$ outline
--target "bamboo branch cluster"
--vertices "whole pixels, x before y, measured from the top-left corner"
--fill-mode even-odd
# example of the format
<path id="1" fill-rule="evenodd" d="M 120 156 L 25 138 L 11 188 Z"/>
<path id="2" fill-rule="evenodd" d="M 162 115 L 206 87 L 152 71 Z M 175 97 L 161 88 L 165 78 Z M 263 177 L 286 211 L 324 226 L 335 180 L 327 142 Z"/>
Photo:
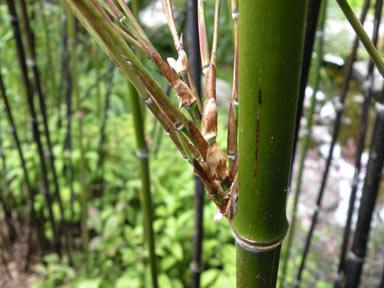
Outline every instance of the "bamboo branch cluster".
<path id="1" fill-rule="evenodd" d="M 123 0 L 89 0 L 64 0 L 69 8 L 136 89 L 140 98 L 151 111 L 170 137 L 182 155 L 193 167 L 194 173 L 199 176 L 208 191 L 208 195 L 216 205 L 222 215 L 231 217 L 232 213 L 230 208 L 231 196 L 236 193 L 237 155 L 236 148 L 237 136 L 237 107 L 238 103 L 237 82 L 237 55 L 235 59 L 234 78 L 234 89 L 229 116 L 228 143 L 228 156 L 216 145 L 217 127 L 216 84 L 216 52 L 218 37 L 220 6 L 220 0 L 216 0 L 215 5 L 214 30 L 211 53 L 209 55 L 209 47 L 205 16 L 205 4 L 203 0 L 199 0 L 198 11 L 199 32 L 202 67 L 205 76 L 206 88 L 206 98 L 203 106 L 200 101 L 183 43 L 183 35 L 178 33 L 171 0 L 162 0 L 163 8 L 177 53 L 177 59 L 169 57 L 166 62 L 153 45 L 138 22 L 131 10 Z M 176 107 L 157 82 L 152 77 L 136 53 L 137 50 L 153 62 L 175 92 L 179 105 Z M 235 29 L 235 35 L 238 30 L 237 19 L 237 0 L 232 1 Z M 229 169 L 226 165 L 230 158 Z"/>

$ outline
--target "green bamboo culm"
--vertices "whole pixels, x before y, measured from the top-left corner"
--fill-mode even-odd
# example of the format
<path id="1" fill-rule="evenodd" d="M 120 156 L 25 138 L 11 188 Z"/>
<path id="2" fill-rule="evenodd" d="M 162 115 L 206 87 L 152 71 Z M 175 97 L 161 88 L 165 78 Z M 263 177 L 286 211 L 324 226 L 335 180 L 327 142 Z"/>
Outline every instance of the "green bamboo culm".
<path id="1" fill-rule="evenodd" d="M 133 118 L 137 149 L 136 154 L 139 159 L 140 165 L 140 174 L 142 186 L 140 195 L 141 199 L 141 205 L 143 214 L 144 230 L 146 245 L 148 250 L 152 281 L 152 287 L 157 288 L 158 287 L 156 263 L 154 232 L 152 224 L 153 222 L 153 212 L 150 188 L 149 159 L 149 151 L 145 139 L 142 107 L 137 92 L 133 86 L 129 83 L 127 83 L 131 111 Z"/>
<path id="2" fill-rule="evenodd" d="M 301 190 L 301 186 L 304 167 L 304 164 L 309 146 L 311 133 L 310 132 L 312 124 L 313 116 L 316 104 L 316 94 L 319 88 L 320 78 L 320 74 L 323 52 L 324 29 L 327 0 L 322 1 L 318 22 L 317 39 L 315 48 L 316 56 L 313 67 L 314 75 L 312 84 L 313 92 L 309 109 L 308 108 L 306 119 L 306 124 L 304 136 L 302 140 L 302 147 L 297 177 L 294 200 L 290 222 L 290 227 L 287 239 L 286 249 L 283 254 L 284 254 L 281 272 L 281 278 L 280 287 L 285 287 L 286 276 L 290 255 L 293 237 L 295 232 L 295 225 L 297 214 L 297 209 L 299 197 Z"/>
<path id="3" fill-rule="evenodd" d="M 145 138 L 145 130 L 143 108 L 137 91 L 129 81 L 127 81 L 129 100 L 131 111 L 133 117 L 136 142 L 137 149 L 136 154 L 139 160 L 140 164 L 141 190 L 140 196 L 142 213 L 143 214 L 144 234 L 144 240 L 149 257 L 152 285 L 153 288 L 158 288 L 157 270 L 156 263 L 155 242 L 153 226 L 153 213 L 152 200 L 150 188 L 150 183 L 149 150 Z M 137 0 L 133 0 L 131 3 L 131 7 L 134 14 L 137 17 L 139 9 Z"/>
<path id="4" fill-rule="evenodd" d="M 292 153 L 295 121 L 304 35 L 304 26 L 307 1 L 297 0 L 288 1 L 282 0 L 271 1 L 267 0 L 257 0 L 251 1 L 239 0 L 239 146 L 238 200 L 234 202 L 234 216 L 232 220 L 232 229 L 237 245 L 237 287 L 272 287 L 276 285 L 281 243 L 287 233 L 288 223 L 286 216 L 286 198 Z"/>

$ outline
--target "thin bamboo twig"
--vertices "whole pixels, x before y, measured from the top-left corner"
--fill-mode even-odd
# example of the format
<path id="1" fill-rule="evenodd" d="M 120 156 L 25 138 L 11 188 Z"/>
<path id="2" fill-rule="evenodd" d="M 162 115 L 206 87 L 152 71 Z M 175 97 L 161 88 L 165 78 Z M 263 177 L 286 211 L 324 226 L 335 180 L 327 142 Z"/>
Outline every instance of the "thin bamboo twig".
<path id="1" fill-rule="evenodd" d="M 238 37 L 239 33 L 239 23 L 238 15 L 239 17 L 238 8 L 238 0 L 231 0 L 231 7 L 234 30 L 234 58 L 233 77 L 233 81 L 232 96 L 229 109 L 228 124 L 227 147 L 227 155 L 231 165 L 237 151 L 238 117 L 238 64 L 239 58 L 238 60 L 239 41 Z"/>
<path id="2" fill-rule="evenodd" d="M 30 113 L 34 138 L 37 146 L 40 161 L 43 183 L 43 188 L 42 188 L 47 204 L 49 213 L 49 217 L 54 237 L 54 244 L 57 254 L 61 255 L 61 240 L 57 230 L 52 208 L 52 202 L 47 175 L 47 169 L 45 161 L 43 145 L 40 136 L 40 132 L 38 126 L 38 121 L 33 99 L 33 89 L 28 76 L 28 69 L 26 63 L 26 59 L 19 25 L 14 0 L 6 0 L 9 11 L 13 32 L 16 43 L 19 63 L 21 71 L 23 83 L 25 88 L 25 92 Z"/>
<path id="3" fill-rule="evenodd" d="M 205 74 L 206 99 L 204 103 L 203 117 L 202 122 L 202 134 L 210 146 L 216 142 L 217 132 L 217 115 L 216 92 L 216 54 L 218 38 L 219 21 L 220 9 L 221 0 L 216 0 L 215 3 L 214 31 L 213 38 L 210 63 Z"/>
<path id="4" fill-rule="evenodd" d="M 316 55 L 314 66 L 315 75 L 312 86 L 313 90 L 310 107 L 307 112 L 306 123 L 304 130 L 304 135 L 302 141 L 301 154 L 297 176 L 295 193 L 290 220 L 290 228 L 288 232 L 287 243 L 282 265 L 280 287 L 285 287 L 286 275 L 292 246 L 292 242 L 295 234 L 295 230 L 297 214 L 297 209 L 301 188 L 304 165 L 311 138 L 311 130 L 313 117 L 316 105 L 317 104 L 316 95 L 319 90 L 320 80 L 320 71 L 322 63 L 323 55 L 324 29 L 326 17 L 327 0 L 323 0 L 320 11 L 318 21 L 318 27 L 316 33 L 317 36 L 315 49 Z"/>
<path id="5" fill-rule="evenodd" d="M 305 268 L 306 259 L 310 249 L 313 233 L 314 233 L 321 207 L 321 205 L 327 182 L 331 164 L 333 156 L 333 151 L 337 141 L 341 125 L 341 119 L 345 101 L 346 93 L 341 96 L 345 96 L 339 99 L 338 107 L 336 117 L 335 124 L 329 151 L 322 180 L 319 192 L 317 196 L 316 205 L 316 209 L 313 215 L 311 224 L 310 229 L 308 233 L 304 250 L 299 270 L 297 275 L 296 282 L 296 287 L 299 287 L 303 271 Z M 366 119 L 368 115 L 370 96 L 369 94 L 365 94 L 365 102 L 363 105 L 363 110 L 362 119 Z M 371 79 L 373 71 L 373 64 L 374 63 L 370 62 L 369 67 L 367 74 L 367 79 Z M 374 28 L 373 33 L 372 39 L 376 46 L 377 40 L 378 30 L 378 26 Z M 381 13 L 380 15 L 376 13 L 374 17 L 381 17 Z M 375 21 L 376 25 L 378 25 L 380 21 Z M 379 0 L 376 2 L 383 1 Z M 368 120 L 361 120 L 366 121 Z"/>
<path id="6" fill-rule="evenodd" d="M 372 60 L 383 77 L 384 77 L 384 62 L 382 57 L 369 37 L 361 24 L 346 0 L 336 0 L 342 10 L 347 19 L 355 31 L 358 36 L 359 36 L 360 40 L 366 49 L 370 56 Z"/>
<path id="7" fill-rule="evenodd" d="M 374 130 L 371 143 L 370 153 L 365 181 L 359 210 L 357 223 L 351 250 L 349 254 L 348 261 L 346 267 L 346 287 L 351 288 L 355 288 L 359 286 L 361 276 L 365 259 L 371 224 L 372 217 L 378 195 L 384 161 L 384 103 L 376 102 L 376 118 Z"/>
<path id="8" fill-rule="evenodd" d="M 198 16 L 199 38 L 200 50 L 202 69 L 204 75 L 206 71 L 211 61 L 210 62 L 209 46 L 208 35 L 206 23 L 206 0 L 198 0 Z"/>

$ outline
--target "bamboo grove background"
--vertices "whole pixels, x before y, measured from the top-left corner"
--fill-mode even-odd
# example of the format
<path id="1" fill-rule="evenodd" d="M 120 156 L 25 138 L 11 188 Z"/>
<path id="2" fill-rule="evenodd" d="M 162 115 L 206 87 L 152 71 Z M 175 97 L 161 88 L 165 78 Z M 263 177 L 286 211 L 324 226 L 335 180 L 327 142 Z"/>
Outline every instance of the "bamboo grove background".
<path id="1" fill-rule="evenodd" d="M 0 287 L 236 287 L 262 287 L 276 284 L 283 287 L 384 287 L 384 227 L 380 217 L 383 206 L 382 170 L 384 155 L 384 92 L 373 88 L 380 77 L 374 77 L 383 67 L 374 45 L 381 54 L 383 43 L 381 21 L 382 0 L 348 1 L 310 0 L 307 7 L 284 7 L 284 1 L 277 1 L 275 20 L 255 13 L 270 8 L 271 3 L 259 0 L 251 5 L 239 0 L 250 22 L 236 22 L 236 1 L 216 1 L 221 7 L 218 22 L 217 77 L 228 82 L 229 95 L 232 89 L 235 42 L 239 27 L 248 38 L 240 35 L 240 53 L 254 49 L 262 60 L 264 46 L 272 45 L 281 60 L 280 70 L 269 69 L 270 86 L 295 88 L 286 83 L 296 83 L 298 91 L 291 100 L 274 100 L 271 106 L 267 104 L 253 103 L 251 98 L 242 100 L 250 110 L 240 115 L 239 129 L 253 128 L 255 134 L 241 140 L 239 150 L 244 155 L 268 147 L 295 151 L 291 171 L 287 168 L 276 175 L 267 166 L 288 167 L 291 160 L 260 153 L 259 176 L 247 190 L 284 186 L 290 176 L 290 188 L 262 199 L 280 218 L 284 218 L 285 196 L 288 192 L 287 213 L 290 225 L 282 246 L 257 258 L 237 247 L 238 264 L 236 277 L 236 248 L 229 223 L 224 219 L 216 223 L 218 211 L 206 194 L 198 177 L 194 177 L 189 163 L 185 161 L 159 123 L 144 106 L 136 91 L 109 59 L 62 1 L 32 0 L 8 0 L 0 2 L 0 183 L 1 247 Z M 181 32 L 196 88 L 205 103 L 204 82 L 199 49 L 198 10 L 204 8 L 209 40 L 201 40 L 211 44 L 214 33 L 215 1 L 174 1 L 176 29 Z M 339 185 L 332 175 L 338 172 L 334 160 L 338 146 L 355 170 L 348 181 L 351 192 L 345 225 L 335 225 L 330 202 L 338 204 L 338 191 L 329 186 Z M 260 210 L 233 218 L 232 228 L 267 244 L 277 237 L 285 237 L 286 222 L 278 222 L 272 227 L 259 219 Z M 364 42 L 367 50 L 355 39 L 338 38 L 327 33 L 334 17 L 346 21 L 338 3 L 352 23 L 348 2 L 362 23 L 370 21 L 371 28 Z M 144 26 L 144 31 L 163 57 L 176 57 L 171 34 L 166 23 L 153 28 Z M 216 144 L 227 152 L 228 108 L 235 109 L 230 97 L 222 99 L 224 88 L 217 88 L 218 116 Z M 258 89 L 254 74 L 241 74 L 246 63 L 263 66 L 256 60 L 240 58 L 239 93 L 246 94 L 243 89 Z M 175 93 L 151 62 L 138 53 L 138 57 L 170 98 L 174 99 Z M 289 24 L 302 26 L 302 40 L 291 28 L 283 38 L 280 19 L 289 10 L 297 14 Z M 277 120 L 292 128 L 283 127 L 279 135 L 259 136 L 260 120 L 274 130 Z M 261 42 L 250 37 L 263 19 L 269 19 L 267 29 L 271 34 Z M 133 1 L 129 3 L 134 15 L 141 15 L 154 1 Z M 366 59 L 363 81 L 354 75 L 354 63 Z M 331 102 L 336 115 L 327 119 L 321 119 L 321 109 Z M 315 127 L 323 126 L 330 137 L 323 141 L 315 137 Z M 339 54 L 346 62 L 338 65 L 324 57 L 328 53 Z M 279 266 L 279 272 L 270 283 L 253 277 L 277 272 Z M 309 177 L 313 163 L 318 163 L 318 178 Z M 289 70 L 292 78 L 278 80 L 282 70 Z M 248 230 L 247 218 L 253 219 L 258 228 Z M 239 203 L 241 211 L 253 201 Z M 279 146 L 273 138 L 287 140 Z M 276 179 L 273 184 L 258 179 Z M 325 142 L 326 152 L 318 152 Z M 290 40 L 298 46 L 285 46 Z M 375 62 L 369 61 L 368 49 Z M 277 202 L 275 195 L 284 195 Z"/>

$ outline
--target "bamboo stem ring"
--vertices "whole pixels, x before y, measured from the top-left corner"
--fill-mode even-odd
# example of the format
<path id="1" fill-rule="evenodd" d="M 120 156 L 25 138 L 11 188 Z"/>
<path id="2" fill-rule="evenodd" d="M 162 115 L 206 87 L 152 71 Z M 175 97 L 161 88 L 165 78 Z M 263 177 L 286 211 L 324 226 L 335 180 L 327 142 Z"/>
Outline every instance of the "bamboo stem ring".
<path id="1" fill-rule="evenodd" d="M 287 233 L 286 233 L 279 239 L 275 241 L 267 243 L 265 242 L 257 242 L 240 235 L 236 231 L 232 225 L 231 226 L 231 231 L 236 243 L 237 244 L 247 251 L 255 253 L 259 253 L 268 251 L 276 249 L 277 247 L 281 245 L 287 235 Z"/>

